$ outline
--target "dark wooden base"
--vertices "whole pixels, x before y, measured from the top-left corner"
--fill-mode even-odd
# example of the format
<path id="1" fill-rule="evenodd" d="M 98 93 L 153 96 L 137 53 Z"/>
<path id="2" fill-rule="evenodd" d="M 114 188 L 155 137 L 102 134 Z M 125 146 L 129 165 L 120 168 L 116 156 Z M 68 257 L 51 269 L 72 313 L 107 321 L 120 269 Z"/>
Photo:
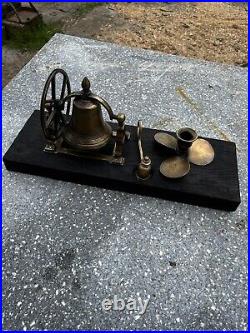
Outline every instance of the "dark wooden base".
<path id="1" fill-rule="evenodd" d="M 92 160 L 61 154 L 56 154 L 44 152 L 46 142 L 42 132 L 40 124 L 39 111 L 35 111 L 29 119 L 3 158 L 5 165 L 8 170 L 49 177 L 56 179 L 134 193 L 197 205 L 231 211 L 236 209 L 240 203 L 240 198 L 236 152 L 236 147 L 234 143 L 212 139 L 208 139 L 215 151 L 215 159 L 211 164 L 203 167 L 192 165 L 190 173 L 181 179 L 174 180 L 164 178 L 159 171 L 160 164 L 170 153 L 155 143 L 153 137 L 158 130 L 145 128 L 142 134 L 143 147 L 145 154 L 149 155 L 152 160 L 153 173 L 151 178 L 144 181 L 138 180 L 135 174 L 135 168 L 139 161 L 139 156 L 135 126 L 125 126 L 131 133 L 131 139 L 124 145 L 124 155 L 126 159 L 124 166 L 111 164 L 105 161 Z"/>

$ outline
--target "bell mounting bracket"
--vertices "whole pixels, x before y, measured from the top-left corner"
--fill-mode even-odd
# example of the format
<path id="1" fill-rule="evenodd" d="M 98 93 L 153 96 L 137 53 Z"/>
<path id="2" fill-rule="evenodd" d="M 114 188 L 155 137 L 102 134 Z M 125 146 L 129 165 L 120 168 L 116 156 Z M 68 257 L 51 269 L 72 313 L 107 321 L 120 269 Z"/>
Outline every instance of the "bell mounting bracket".
<path id="1" fill-rule="evenodd" d="M 126 116 L 122 113 L 114 114 L 110 104 L 101 97 L 91 92 L 90 87 L 90 82 L 87 77 L 84 77 L 81 85 L 83 90 L 79 91 L 71 92 L 71 88 L 69 78 L 67 74 L 64 70 L 58 68 L 52 71 L 45 84 L 40 105 L 40 116 L 42 129 L 47 142 L 44 151 L 52 153 L 60 153 L 93 159 L 108 161 L 108 162 L 116 164 L 123 165 L 125 161 L 123 154 L 123 148 L 125 140 L 129 140 L 130 136 L 129 132 L 125 130 L 125 122 Z M 91 100 L 100 104 L 107 110 L 110 120 L 116 120 L 118 125 L 116 130 L 112 130 L 112 136 L 115 140 L 112 155 L 98 152 L 90 152 L 80 151 L 72 147 L 64 146 L 63 132 L 65 128 L 69 123 L 72 115 L 71 99 L 78 97 L 88 100 Z M 56 80 L 57 74 L 62 75 L 62 81 L 61 88 L 58 89 Z M 57 96 L 57 91 L 60 90 L 59 96 Z"/>

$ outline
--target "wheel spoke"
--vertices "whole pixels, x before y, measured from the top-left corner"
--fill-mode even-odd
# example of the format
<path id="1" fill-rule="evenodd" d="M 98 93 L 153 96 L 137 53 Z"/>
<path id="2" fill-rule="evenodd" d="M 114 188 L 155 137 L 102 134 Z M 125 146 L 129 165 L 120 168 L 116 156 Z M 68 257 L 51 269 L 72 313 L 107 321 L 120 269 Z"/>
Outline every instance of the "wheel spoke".
<path id="1" fill-rule="evenodd" d="M 65 124 L 64 114 L 63 116 L 62 112 L 59 112 L 59 116 L 58 114 L 59 118 L 58 116 L 59 121 L 63 124 Z"/>
<path id="2" fill-rule="evenodd" d="M 47 129 L 54 118 L 56 114 L 56 110 L 53 110 L 50 114 L 45 124 L 45 125 Z"/>
<path id="3" fill-rule="evenodd" d="M 71 104 L 70 99 L 67 103 L 67 107 L 66 116 L 69 116 Z"/>
<path id="4" fill-rule="evenodd" d="M 66 95 L 71 93 L 70 83 L 68 76 L 66 72 L 60 69 L 56 69 L 52 71 L 47 80 L 44 87 L 40 105 L 41 119 L 42 128 L 46 138 L 50 140 L 56 140 L 61 134 L 64 128 L 66 123 L 63 112 L 66 106 L 62 101 Z M 65 109 L 66 112 L 69 116 L 70 110 L 70 100 L 67 104 L 67 109 Z M 56 77 L 60 73 L 61 78 L 60 83 L 56 81 Z M 60 86 L 61 90 L 57 90 Z M 58 98 L 55 97 L 58 95 Z"/>

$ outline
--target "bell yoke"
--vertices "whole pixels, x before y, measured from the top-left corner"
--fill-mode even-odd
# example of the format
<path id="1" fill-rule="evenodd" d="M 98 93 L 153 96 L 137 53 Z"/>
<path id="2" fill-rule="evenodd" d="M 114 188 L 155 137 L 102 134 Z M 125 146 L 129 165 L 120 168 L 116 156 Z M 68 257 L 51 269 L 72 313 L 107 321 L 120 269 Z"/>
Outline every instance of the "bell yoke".
<path id="1" fill-rule="evenodd" d="M 45 148 L 45 151 L 52 152 L 83 156 L 86 152 L 91 154 L 86 157 L 97 159 L 106 160 L 112 163 L 120 164 L 124 164 L 125 160 L 123 156 L 123 146 L 125 139 L 129 139 L 129 133 L 124 130 L 125 115 L 122 113 L 114 114 L 109 104 L 101 97 L 92 93 L 90 89 L 90 82 L 86 76 L 82 82 L 82 90 L 71 93 L 69 78 L 65 71 L 61 69 L 55 69 L 49 77 L 45 85 L 40 106 L 42 127 L 48 143 Z M 104 121 L 101 106 L 107 110 L 110 120 L 116 120 L 118 124 L 117 129 L 113 132 L 110 125 Z M 98 151 L 107 145 L 111 140 L 114 137 L 114 147 L 111 155 L 103 154 Z M 58 74 L 63 76 L 62 88 L 60 94 L 60 98 L 56 98 L 56 77 Z M 71 112 L 71 101 L 73 98 L 73 107 Z M 48 96 L 51 89 L 51 100 Z M 65 114 L 62 113 L 66 110 Z"/>

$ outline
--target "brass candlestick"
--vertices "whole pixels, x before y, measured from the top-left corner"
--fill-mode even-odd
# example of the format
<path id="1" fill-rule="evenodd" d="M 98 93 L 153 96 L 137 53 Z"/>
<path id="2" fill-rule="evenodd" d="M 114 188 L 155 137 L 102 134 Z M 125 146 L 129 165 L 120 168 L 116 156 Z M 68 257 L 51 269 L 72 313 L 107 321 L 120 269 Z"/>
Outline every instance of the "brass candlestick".
<path id="1" fill-rule="evenodd" d="M 195 130 L 188 128 L 180 128 L 176 133 L 176 137 L 163 132 L 156 133 L 154 137 L 156 142 L 163 146 L 175 151 L 176 155 L 170 157 L 163 161 L 160 167 L 160 171 L 165 177 L 170 178 L 180 178 L 186 175 L 190 170 L 190 162 L 196 165 L 205 166 L 212 162 L 214 158 L 214 152 L 213 148 L 210 143 L 206 140 L 199 138 Z"/>

